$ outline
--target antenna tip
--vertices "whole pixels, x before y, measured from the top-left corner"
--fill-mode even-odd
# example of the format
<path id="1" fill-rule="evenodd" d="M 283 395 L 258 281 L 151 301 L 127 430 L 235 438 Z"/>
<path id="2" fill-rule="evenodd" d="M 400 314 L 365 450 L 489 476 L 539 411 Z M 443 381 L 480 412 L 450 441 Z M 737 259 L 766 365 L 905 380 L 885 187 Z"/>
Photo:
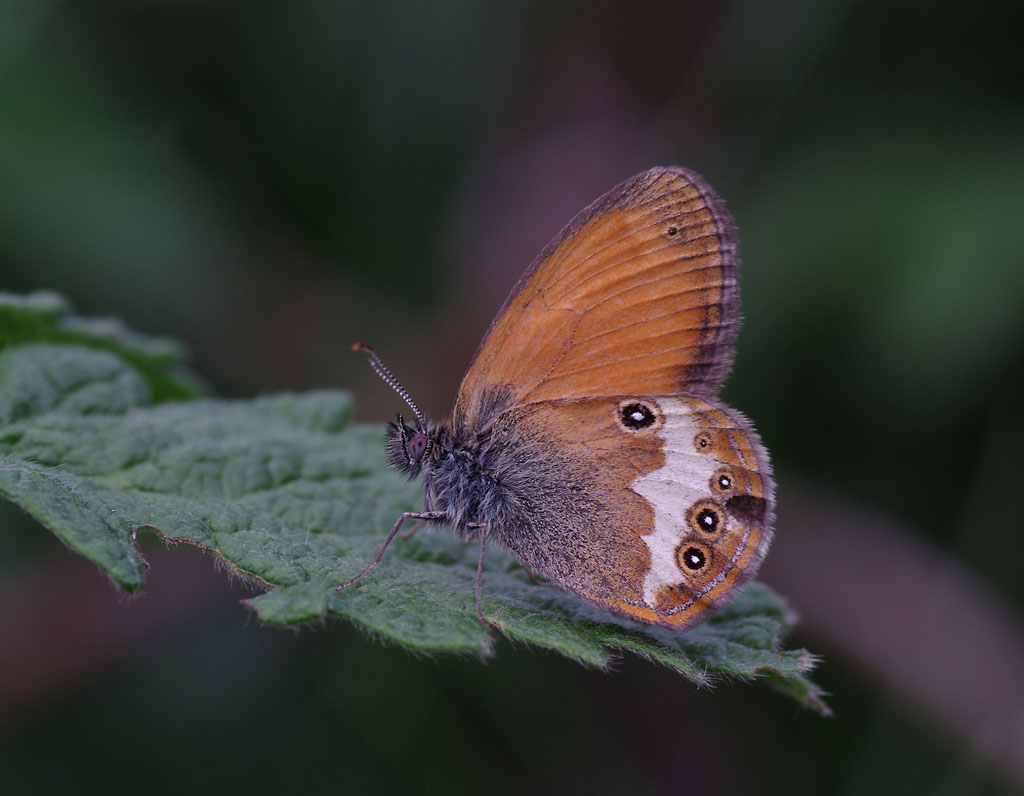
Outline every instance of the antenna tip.
<path id="1" fill-rule="evenodd" d="M 360 342 L 356 342 L 352 344 L 351 349 L 354 352 L 360 351 L 369 348 L 364 343 Z"/>

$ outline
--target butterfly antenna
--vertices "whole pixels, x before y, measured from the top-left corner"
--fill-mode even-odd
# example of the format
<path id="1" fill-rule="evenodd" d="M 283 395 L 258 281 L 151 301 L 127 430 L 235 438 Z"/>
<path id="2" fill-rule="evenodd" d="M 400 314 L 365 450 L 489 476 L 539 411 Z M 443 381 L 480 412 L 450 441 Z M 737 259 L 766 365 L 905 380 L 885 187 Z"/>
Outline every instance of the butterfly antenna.
<path id="1" fill-rule="evenodd" d="M 355 342 L 352 347 L 352 351 L 364 351 L 368 356 L 372 367 L 379 376 L 405 401 L 415 414 L 421 429 L 426 430 L 427 424 L 424 416 L 407 391 L 387 367 L 373 348 L 361 342 Z"/>

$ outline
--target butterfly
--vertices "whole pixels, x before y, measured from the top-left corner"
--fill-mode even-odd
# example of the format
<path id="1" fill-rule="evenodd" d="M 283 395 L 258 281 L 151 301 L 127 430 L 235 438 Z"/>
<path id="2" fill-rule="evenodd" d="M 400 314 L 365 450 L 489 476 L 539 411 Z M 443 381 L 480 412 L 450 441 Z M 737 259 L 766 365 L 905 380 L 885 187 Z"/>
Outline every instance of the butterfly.
<path id="1" fill-rule="evenodd" d="M 551 241 L 517 283 L 486 333 L 461 384 L 450 418 L 442 423 L 427 419 L 373 349 L 358 342 L 376 371 L 411 407 L 416 421 L 408 425 L 400 414 L 387 430 L 387 450 L 391 464 L 411 479 L 423 478 L 426 508 L 401 515 L 371 563 L 337 590 L 355 584 L 375 567 L 405 520 L 413 519 L 450 526 L 460 538 L 481 543 L 475 589 L 477 617 L 491 627 L 482 610 L 481 583 L 488 539 L 508 549 L 525 568 L 602 608 L 634 620 L 681 629 L 692 627 L 726 604 L 758 569 L 773 536 L 774 486 L 768 454 L 748 420 L 716 399 L 732 363 L 740 319 L 737 242 L 734 223 L 723 202 L 697 173 L 678 167 L 657 167 L 632 177 L 587 206 Z"/>

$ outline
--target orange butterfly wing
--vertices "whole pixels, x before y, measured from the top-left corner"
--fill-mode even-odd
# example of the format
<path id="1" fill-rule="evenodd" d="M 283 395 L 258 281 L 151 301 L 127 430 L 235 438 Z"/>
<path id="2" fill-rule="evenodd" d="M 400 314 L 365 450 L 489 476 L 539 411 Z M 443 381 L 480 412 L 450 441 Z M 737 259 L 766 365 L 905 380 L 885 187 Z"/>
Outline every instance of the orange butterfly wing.
<path id="1" fill-rule="evenodd" d="M 714 401 L 677 395 L 641 396 L 634 395 L 542 402 L 514 407 L 494 421 L 490 449 L 516 453 L 495 456 L 491 476 L 523 499 L 524 505 L 500 536 L 522 563 L 590 601 L 630 618 L 684 630 L 708 617 L 755 573 L 770 544 L 774 511 L 773 484 L 767 455 L 751 425 L 738 413 Z M 629 416 L 647 411 L 648 426 L 630 427 Z"/>
<path id="2" fill-rule="evenodd" d="M 680 168 L 654 168 L 620 184 L 580 213 L 545 249 L 513 289 L 480 346 L 460 387 L 451 422 L 457 433 L 483 431 L 510 406 L 545 400 L 634 393 L 715 396 L 730 367 L 739 323 L 736 240 L 732 220 L 723 203 L 699 175 Z"/>

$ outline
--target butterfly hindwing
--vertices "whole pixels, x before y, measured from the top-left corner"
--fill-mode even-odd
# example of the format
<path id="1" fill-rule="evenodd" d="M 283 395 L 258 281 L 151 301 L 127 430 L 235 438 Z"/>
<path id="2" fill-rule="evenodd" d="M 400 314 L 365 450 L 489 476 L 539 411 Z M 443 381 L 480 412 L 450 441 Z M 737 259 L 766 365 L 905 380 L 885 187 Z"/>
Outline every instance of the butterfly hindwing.
<path id="1" fill-rule="evenodd" d="M 492 430 L 490 467 L 494 478 L 509 490 L 512 508 L 502 540 L 523 563 L 591 601 L 630 618 L 681 628 L 693 626 L 726 600 L 754 573 L 766 551 L 772 534 L 773 486 L 767 454 L 754 431 L 740 414 L 712 400 L 679 395 L 625 396 L 546 401 L 515 407 L 498 418 Z"/>

